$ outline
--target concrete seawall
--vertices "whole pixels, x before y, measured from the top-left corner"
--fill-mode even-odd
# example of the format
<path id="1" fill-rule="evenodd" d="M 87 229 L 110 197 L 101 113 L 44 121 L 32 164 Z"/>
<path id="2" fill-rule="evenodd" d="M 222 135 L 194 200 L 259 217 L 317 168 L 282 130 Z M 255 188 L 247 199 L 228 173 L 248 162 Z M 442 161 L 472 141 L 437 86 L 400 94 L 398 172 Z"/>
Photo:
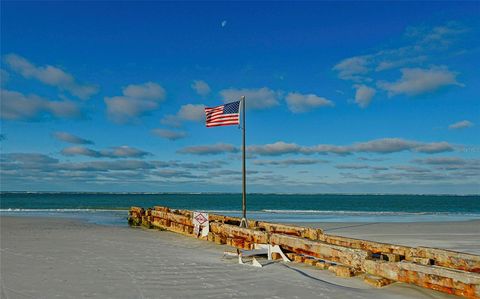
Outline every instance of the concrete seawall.
<path id="1" fill-rule="evenodd" d="M 249 220 L 249 228 L 239 228 L 240 218 L 209 214 L 210 233 L 202 239 L 220 244 L 224 244 L 241 249 L 252 249 L 255 243 L 264 244 L 279 245 L 293 261 L 307 264 L 322 269 L 327 269 L 339 276 L 347 277 L 363 275 L 365 283 L 378 287 L 382 287 L 395 281 L 409 283 L 450 294 L 471 298 L 480 298 L 480 256 L 428 247 L 411 247 L 344 237 L 327 234 L 319 229 Z M 139 207 L 132 207 L 129 212 L 129 224 L 133 226 L 162 229 L 194 237 L 193 212 L 188 210 L 176 210 L 165 207 L 157 206 L 146 210 Z"/>

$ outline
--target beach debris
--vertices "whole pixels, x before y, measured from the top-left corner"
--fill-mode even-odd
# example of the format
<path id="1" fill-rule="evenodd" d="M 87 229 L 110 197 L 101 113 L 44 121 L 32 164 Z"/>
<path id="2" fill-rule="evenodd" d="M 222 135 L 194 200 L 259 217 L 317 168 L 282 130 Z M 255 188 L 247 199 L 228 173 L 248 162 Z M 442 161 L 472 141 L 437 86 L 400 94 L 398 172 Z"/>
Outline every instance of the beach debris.
<path id="1" fill-rule="evenodd" d="M 252 265 L 256 267 L 262 267 L 264 266 L 257 261 L 256 256 L 266 255 L 269 261 L 276 259 L 281 259 L 285 262 L 290 262 L 290 260 L 283 252 L 281 248 L 277 245 L 273 246 L 269 244 L 254 244 L 253 249 L 251 250 L 243 250 L 239 249 L 235 252 L 229 251 L 225 251 L 222 256 L 238 257 L 238 263 L 242 265 Z M 251 264 L 246 264 L 244 258 L 249 258 L 247 257 L 251 257 Z M 275 258 L 273 257 L 275 253 Z"/>
<path id="2" fill-rule="evenodd" d="M 263 265 L 259 263 L 255 256 L 255 255 L 259 255 L 263 253 L 250 251 L 251 252 L 239 250 L 237 248 L 238 262 L 239 264 L 244 265 L 248 265 L 261 268 Z M 244 258 L 245 257 L 251 257 L 251 259 L 250 263 L 245 263 Z"/>
<path id="3" fill-rule="evenodd" d="M 253 250 L 243 250 L 237 249 L 237 253 L 239 264 L 245 264 L 244 257 L 252 257 L 251 265 L 258 267 L 264 266 L 257 261 L 256 256 L 265 255 L 267 256 L 267 260 L 273 260 L 273 254 L 277 254 L 285 262 L 290 262 L 290 259 L 286 256 L 278 245 L 273 246 L 269 244 L 258 244 L 254 243 Z"/>
<path id="4" fill-rule="evenodd" d="M 328 270 L 332 271 L 336 276 L 343 277 L 351 277 L 356 275 L 354 274 L 358 273 L 351 267 L 346 266 L 342 265 L 333 265 L 329 267 Z"/>
<path id="5" fill-rule="evenodd" d="M 280 247 L 281 246 L 276 245 L 266 244 L 255 244 L 255 248 L 267 248 L 267 252 L 268 260 L 280 259 L 280 258 L 285 262 L 290 262 L 290 260 L 285 254 Z M 275 259 L 274 257 L 275 255 Z"/>
<path id="6" fill-rule="evenodd" d="M 318 261 L 315 263 L 315 267 L 319 269 L 324 270 L 328 269 L 330 266 L 331 265 L 327 262 L 323 261 Z"/>
<path id="7" fill-rule="evenodd" d="M 242 258 L 241 253 L 238 257 L 238 260 L 239 264 L 252 266 L 262 268 L 263 266 L 262 264 L 258 262 L 258 260 L 254 257 L 252 257 L 251 263 L 245 263 L 243 260 L 243 256 Z"/>
<path id="8" fill-rule="evenodd" d="M 238 258 L 240 263 L 246 263 L 246 255 L 241 250 L 266 251 L 269 260 L 281 259 L 305 264 L 323 270 L 327 269 L 342 277 L 350 277 L 363 274 L 366 283 L 376 287 L 381 287 L 394 282 L 408 283 L 454 295 L 480 299 L 480 256 L 471 254 L 427 247 L 414 247 L 377 242 L 327 234 L 319 229 L 249 220 L 247 228 L 239 227 L 241 218 L 212 214 L 204 215 L 208 220 L 209 233 L 201 234 L 195 230 L 194 212 L 187 210 L 177 210 L 159 206 L 150 209 L 135 207 L 130 208 L 128 221 L 130 225 L 166 230 L 233 247 L 239 250 Z M 251 265 L 259 267 L 260 263 L 254 254 L 251 258 Z"/>
<path id="9" fill-rule="evenodd" d="M 128 222 L 130 226 L 137 226 L 141 225 L 143 216 L 144 216 L 145 212 L 145 211 L 143 208 L 139 207 L 131 207 L 129 211 L 129 213 Z"/>
<path id="10" fill-rule="evenodd" d="M 383 287 L 390 284 L 394 282 L 394 281 L 388 279 L 383 277 L 366 274 L 364 277 L 364 282 L 374 287 L 378 288 Z"/>

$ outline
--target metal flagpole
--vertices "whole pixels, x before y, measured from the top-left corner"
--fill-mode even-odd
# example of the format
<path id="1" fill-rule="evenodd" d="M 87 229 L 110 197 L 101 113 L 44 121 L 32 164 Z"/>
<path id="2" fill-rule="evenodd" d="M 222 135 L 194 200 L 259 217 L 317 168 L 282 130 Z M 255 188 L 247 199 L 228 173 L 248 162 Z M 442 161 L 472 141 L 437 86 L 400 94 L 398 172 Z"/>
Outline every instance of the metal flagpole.
<path id="1" fill-rule="evenodd" d="M 248 222 L 246 216 L 246 156 L 245 135 L 245 96 L 242 96 L 242 133 L 243 137 L 242 146 L 242 156 L 243 160 L 242 173 L 243 177 L 242 188 L 242 219 L 239 227 L 243 227 L 248 228 Z"/>

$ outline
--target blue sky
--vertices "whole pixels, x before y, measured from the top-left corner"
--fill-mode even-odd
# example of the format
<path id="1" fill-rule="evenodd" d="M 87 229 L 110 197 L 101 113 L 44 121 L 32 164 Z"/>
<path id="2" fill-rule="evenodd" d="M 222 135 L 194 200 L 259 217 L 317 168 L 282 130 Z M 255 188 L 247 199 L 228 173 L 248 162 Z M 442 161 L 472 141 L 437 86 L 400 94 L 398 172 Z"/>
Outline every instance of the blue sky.
<path id="1" fill-rule="evenodd" d="M 208 2 L 181 3 L 141 2 L 3 2 L 1 11 L 1 190 L 193 192 L 202 191 L 241 192 L 241 132 L 236 126 L 205 129 L 203 107 L 236 100 L 243 94 L 247 97 L 248 190 L 252 192 L 359 193 L 479 193 L 480 165 L 479 43 L 480 17 L 479 2 L 404 2 L 234 3 Z"/>

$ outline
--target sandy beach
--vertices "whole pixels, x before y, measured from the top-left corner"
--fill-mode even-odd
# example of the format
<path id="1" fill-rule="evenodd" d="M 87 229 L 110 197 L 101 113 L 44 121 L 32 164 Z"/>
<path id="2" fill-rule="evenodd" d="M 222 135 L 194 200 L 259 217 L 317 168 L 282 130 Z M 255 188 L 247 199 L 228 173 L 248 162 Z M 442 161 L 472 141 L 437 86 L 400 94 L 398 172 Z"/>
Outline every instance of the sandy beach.
<path id="1" fill-rule="evenodd" d="M 475 220 L 471 221 L 443 222 L 379 223 L 344 223 L 330 222 L 308 223 L 298 223 L 298 225 L 322 228 L 325 232 L 329 234 L 376 241 L 409 246 L 422 246 L 447 249 L 475 254 L 480 254 L 480 220 Z"/>
<path id="2" fill-rule="evenodd" d="M 440 293 L 401 283 L 396 283 L 381 289 L 375 289 L 363 283 L 359 278 L 347 279 L 335 277 L 331 272 L 294 264 L 273 263 L 261 268 L 238 265 L 235 260 L 224 258 L 223 253 L 228 247 L 190 238 L 169 232 L 134 228 L 97 225 L 57 218 L 1 217 L 1 298 L 252 298 L 455 298 Z M 480 235 L 478 222 L 385 224 L 324 223 L 315 225 L 335 234 L 408 244 L 427 245 L 479 253 Z"/>

